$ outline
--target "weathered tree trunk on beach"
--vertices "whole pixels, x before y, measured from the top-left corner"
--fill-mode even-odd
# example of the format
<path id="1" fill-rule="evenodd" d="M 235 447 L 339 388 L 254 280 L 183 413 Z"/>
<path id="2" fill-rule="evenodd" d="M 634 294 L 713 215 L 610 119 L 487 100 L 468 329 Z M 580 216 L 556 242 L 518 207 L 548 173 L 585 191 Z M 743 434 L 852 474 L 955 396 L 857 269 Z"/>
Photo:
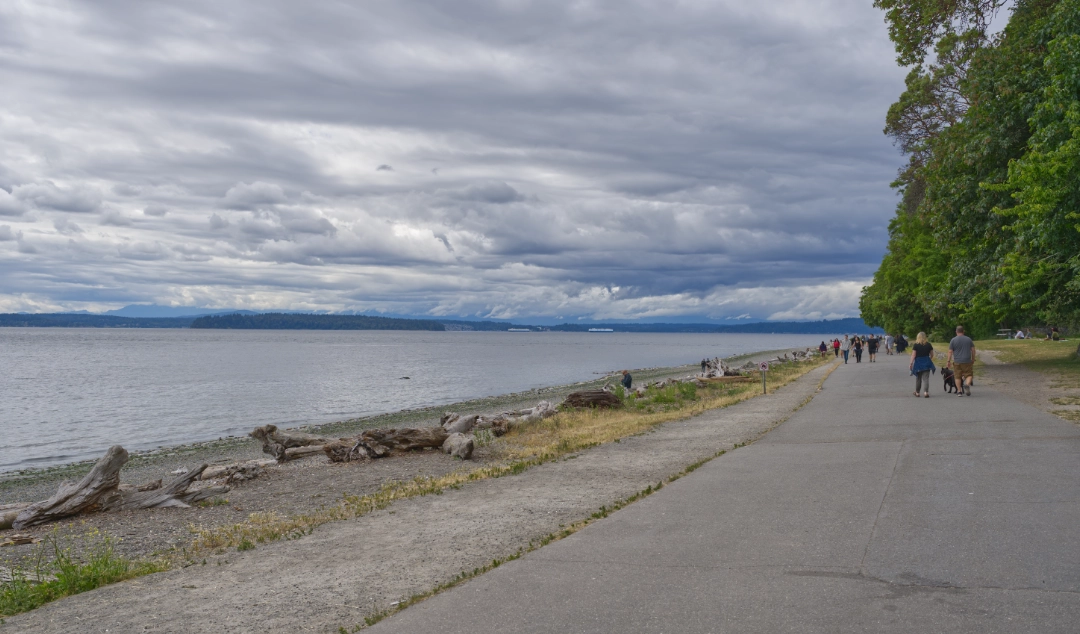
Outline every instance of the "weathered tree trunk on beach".
<path id="1" fill-rule="evenodd" d="M 459 458 L 463 460 L 469 460 L 475 448 L 475 440 L 472 434 L 455 433 L 448 436 L 441 446 L 442 450 L 453 457 Z"/>
<path id="2" fill-rule="evenodd" d="M 18 514 L 24 509 L 30 505 L 30 503 L 17 503 L 13 504 L 0 505 L 0 530 L 6 530 L 12 528 L 12 525 Z"/>
<path id="3" fill-rule="evenodd" d="M 119 485 L 119 471 L 128 458 L 128 451 L 117 445 L 110 448 L 106 453 L 78 483 L 63 482 L 59 487 L 57 493 L 48 499 L 31 505 L 19 513 L 12 526 L 16 530 L 61 519 L 77 514 L 99 510 L 102 497 L 115 492 Z"/>
<path id="4" fill-rule="evenodd" d="M 384 457 L 395 451 L 404 451 L 428 448 L 440 448 L 450 435 L 440 427 L 423 427 L 425 428 L 376 429 L 368 430 L 353 438 L 345 438 L 327 443 L 321 448 L 332 462 L 347 462 L 352 460 L 378 458 Z"/>
<path id="5" fill-rule="evenodd" d="M 249 435 L 262 442 L 262 452 L 272 456 L 280 462 L 285 462 L 294 458 L 320 452 L 323 445 L 333 442 L 335 440 L 300 432 L 283 432 L 274 425 L 265 425 L 254 429 Z M 290 453 L 289 449 L 296 449 L 316 446 L 316 449 L 309 451 L 294 451 Z"/>
<path id="6" fill-rule="evenodd" d="M 187 508 L 193 503 L 228 491 L 229 487 L 219 486 L 188 490 L 189 486 L 198 478 L 207 467 L 205 463 L 198 468 L 180 476 L 161 487 L 143 491 L 137 490 L 120 490 L 103 501 L 101 510 L 106 511 L 159 508 Z"/>
<path id="7" fill-rule="evenodd" d="M 164 486 L 120 487 L 119 472 L 128 459 L 128 452 L 118 445 L 110 448 L 83 479 L 74 484 L 65 482 L 60 485 L 56 494 L 47 500 L 32 504 L 20 510 L 11 524 L 11 528 L 19 529 L 42 524 L 85 513 L 116 510 L 176 507 L 187 507 L 190 503 L 228 491 L 229 487 L 209 487 L 188 491 L 189 486 L 206 469 L 207 465 L 186 473 Z"/>
<path id="8" fill-rule="evenodd" d="M 570 407 L 577 408 L 617 408 L 622 406 L 621 400 L 613 393 L 602 390 L 590 390 L 588 391 L 575 392 L 568 395 L 563 404 Z"/>
<path id="9" fill-rule="evenodd" d="M 477 415 L 461 416 L 455 413 L 447 412 L 442 418 L 439 425 L 449 434 L 462 433 L 466 433 L 470 432 L 481 417 Z"/>

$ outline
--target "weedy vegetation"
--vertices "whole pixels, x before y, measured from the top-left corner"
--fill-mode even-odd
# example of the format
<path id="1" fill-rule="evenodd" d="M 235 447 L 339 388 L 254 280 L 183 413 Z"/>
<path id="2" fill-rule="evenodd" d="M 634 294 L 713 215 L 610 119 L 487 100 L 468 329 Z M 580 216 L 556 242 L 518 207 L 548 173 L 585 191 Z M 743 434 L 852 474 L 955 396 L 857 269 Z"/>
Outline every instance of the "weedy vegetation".
<path id="1" fill-rule="evenodd" d="M 0 583 L 0 616 L 9 616 L 34 609 L 46 603 L 113 583 L 169 569 L 168 561 L 134 560 L 116 554 L 112 537 L 93 531 L 79 537 L 62 537 L 55 531 L 38 544 L 30 559 L 34 563 L 26 568 L 17 568 L 11 571 L 9 580 Z M 76 549 L 75 539 L 84 541 Z"/>

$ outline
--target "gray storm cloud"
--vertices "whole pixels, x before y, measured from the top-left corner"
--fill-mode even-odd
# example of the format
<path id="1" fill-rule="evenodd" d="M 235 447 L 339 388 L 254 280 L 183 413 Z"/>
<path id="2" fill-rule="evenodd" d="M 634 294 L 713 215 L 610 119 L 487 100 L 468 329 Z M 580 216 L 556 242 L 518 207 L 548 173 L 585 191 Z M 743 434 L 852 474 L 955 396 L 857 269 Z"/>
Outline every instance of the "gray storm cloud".
<path id="1" fill-rule="evenodd" d="M 903 85 L 879 13 L 862 0 L 685 3 L 619 2 L 294 3 L 278 1 L 161 3 L 113 0 L 108 2 L 6 3 L 0 10 L 0 203 L 0 310 L 104 309 L 135 302 L 215 307 L 362 310 L 447 316 L 599 318 L 821 318 L 856 315 L 858 292 L 879 263 L 895 198 L 888 186 L 899 160 L 880 130 L 885 110 Z"/>

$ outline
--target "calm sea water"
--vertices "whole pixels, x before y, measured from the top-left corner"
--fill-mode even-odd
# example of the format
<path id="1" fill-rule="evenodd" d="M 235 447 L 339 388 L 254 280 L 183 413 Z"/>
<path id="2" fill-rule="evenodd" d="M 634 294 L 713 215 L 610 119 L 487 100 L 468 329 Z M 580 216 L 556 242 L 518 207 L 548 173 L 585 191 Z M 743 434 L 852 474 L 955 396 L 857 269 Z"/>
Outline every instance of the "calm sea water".
<path id="1" fill-rule="evenodd" d="M 0 471 L 46 466 L 99 457 L 113 443 L 135 451 L 247 433 L 255 426 L 271 423 L 281 426 L 329 422 L 354 417 L 593 379 L 599 371 L 695 363 L 705 356 L 729 356 L 761 350 L 813 346 L 821 338 L 810 335 L 402 332 L 384 331 L 238 331 L 220 330 L 0 328 Z"/>

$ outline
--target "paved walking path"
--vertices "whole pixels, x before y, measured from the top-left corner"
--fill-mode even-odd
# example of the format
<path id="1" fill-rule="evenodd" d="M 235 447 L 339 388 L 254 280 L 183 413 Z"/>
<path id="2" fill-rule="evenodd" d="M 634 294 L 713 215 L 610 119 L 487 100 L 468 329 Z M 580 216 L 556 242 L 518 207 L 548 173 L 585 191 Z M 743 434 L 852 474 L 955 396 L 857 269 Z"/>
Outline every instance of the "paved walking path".
<path id="1" fill-rule="evenodd" d="M 976 384 L 973 398 L 945 397 L 935 376 L 930 399 L 914 399 L 906 358 L 882 356 L 879 362 L 841 365 L 814 400 L 762 440 L 713 461 L 657 493 L 569 537 L 413 607 L 373 627 L 372 632 L 567 632 L 764 632 L 1077 632 L 1080 622 L 1080 428 Z"/>

